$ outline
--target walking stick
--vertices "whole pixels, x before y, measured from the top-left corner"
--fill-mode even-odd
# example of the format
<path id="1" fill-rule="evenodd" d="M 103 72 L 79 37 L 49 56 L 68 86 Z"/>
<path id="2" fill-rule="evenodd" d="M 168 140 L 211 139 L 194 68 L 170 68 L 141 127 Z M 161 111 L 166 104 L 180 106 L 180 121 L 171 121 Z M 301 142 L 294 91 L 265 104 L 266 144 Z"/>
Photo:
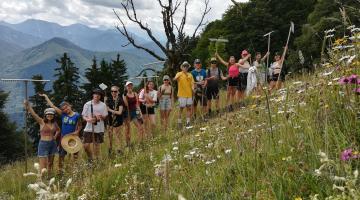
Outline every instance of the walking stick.
<path id="1" fill-rule="evenodd" d="M 27 79 L 1 79 L 1 81 L 6 82 L 23 82 L 24 84 L 24 96 L 26 101 L 28 101 L 28 83 L 31 82 L 50 82 L 50 80 L 45 80 Z M 25 173 L 27 172 L 27 168 L 28 152 L 27 141 L 28 143 L 28 132 L 27 134 L 28 127 L 27 118 L 28 114 L 28 110 L 26 109 L 25 108 L 24 119 L 25 126 L 24 131 L 24 145 L 25 163 Z"/>
<path id="2" fill-rule="evenodd" d="M 267 84 L 268 80 L 268 75 L 269 61 L 269 57 L 268 55 L 266 63 L 265 77 L 265 81 Z M 275 31 L 272 31 L 267 33 L 263 36 L 265 37 L 268 36 L 268 51 L 266 52 L 270 52 L 271 35 L 271 34 Z"/>
<path id="3" fill-rule="evenodd" d="M 92 125 L 92 136 L 93 150 L 92 155 L 94 159 L 95 149 L 95 132 L 94 127 L 95 129 L 94 124 L 93 122 Z M 92 119 L 94 118 L 93 105 L 91 101 L 91 115 Z"/>
<path id="4" fill-rule="evenodd" d="M 289 41 L 291 33 L 294 33 L 294 24 L 295 23 L 291 22 L 290 26 L 287 40 L 285 48 L 283 52 L 282 56 L 281 60 L 282 59 L 280 67 L 280 71 L 278 79 L 276 83 L 276 88 L 278 88 L 279 82 L 280 78 L 281 80 L 281 74 L 283 65 L 285 58 L 285 54 L 286 56 Z"/>

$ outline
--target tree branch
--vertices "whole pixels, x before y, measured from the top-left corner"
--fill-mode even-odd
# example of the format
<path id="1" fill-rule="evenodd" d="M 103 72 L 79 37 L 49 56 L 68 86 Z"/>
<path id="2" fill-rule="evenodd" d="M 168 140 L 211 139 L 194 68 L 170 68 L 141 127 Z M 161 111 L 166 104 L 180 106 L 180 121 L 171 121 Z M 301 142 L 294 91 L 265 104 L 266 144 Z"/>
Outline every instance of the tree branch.
<path id="1" fill-rule="evenodd" d="M 197 32 L 200 27 L 207 24 L 207 22 L 203 23 L 203 21 L 206 15 L 210 12 L 211 8 L 207 6 L 209 6 L 209 0 L 204 0 L 205 6 L 205 8 L 202 14 L 201 19 L 198 25 L 195 29 L 192 35 L 192 39 L 193 37 L 194 39 Z"/>

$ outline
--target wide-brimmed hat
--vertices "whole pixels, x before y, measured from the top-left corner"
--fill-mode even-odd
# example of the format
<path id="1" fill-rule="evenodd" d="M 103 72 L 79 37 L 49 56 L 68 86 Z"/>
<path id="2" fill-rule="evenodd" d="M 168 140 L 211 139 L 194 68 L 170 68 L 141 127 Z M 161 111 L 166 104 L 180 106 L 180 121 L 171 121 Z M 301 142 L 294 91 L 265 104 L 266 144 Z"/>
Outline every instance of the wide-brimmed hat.
<path id="1" fill-rule="evenodd" d="M 217 59 L 214 57 L 213 56 L 210 60 L 210 63 L 215 62 L 217 62 Z"/>
<path id="2" fill-rule="evenodd" d="M 133 86 L 133 82 L 129 81 L 127 81 L 125 85 L 126 86 L 130 85 L 131 83 Z"/>
<path id="3" fill-rule="evenodd" d="M 47 115 L 55 115 L 56 112 L 54 108 L 47 108 L 46 110 L 45 108 L 44 114 Z"/>
<path id="4" fill-rule="evenodd" d="M 62 137 L 61 141 L 61 145 L 62 147 L 66 152 L 71 154 L 76 153 L 80 151 L 83 145 L 82 144 L 81 140 L 78 136 L 71 134 L 69 134 Z"/>
<path id="5" fill-rule="evenodd" d="M 190 64 L 186 61 L 184 61 L 181 66 L 184 67 L 190 67 Z"/>

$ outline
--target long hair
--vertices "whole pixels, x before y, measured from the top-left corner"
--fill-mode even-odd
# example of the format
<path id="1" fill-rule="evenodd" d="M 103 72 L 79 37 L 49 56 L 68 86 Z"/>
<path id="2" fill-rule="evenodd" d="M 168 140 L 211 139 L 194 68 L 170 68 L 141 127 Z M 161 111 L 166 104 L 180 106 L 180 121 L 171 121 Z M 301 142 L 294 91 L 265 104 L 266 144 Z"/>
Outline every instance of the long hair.
<path id="1" fill-rule="evenodd" d="M 55 123 L 55 115 L 52 116 L 54 116 L 52 120 L 48 120 L 46 117 L 46 115 L 44 115 L 43 119 L 44 123 Z"/>
<path id="2" fill-rule="evenodd" d="M 147 81 L 145 88 L 145 93 L 148 93 L 149 91 L 149 84 L 152 83 L 154 84 L 154 88 L 155 90 L 155 85 L 153 81 L 152 80 L 148 80 L 150 81 Z"/>

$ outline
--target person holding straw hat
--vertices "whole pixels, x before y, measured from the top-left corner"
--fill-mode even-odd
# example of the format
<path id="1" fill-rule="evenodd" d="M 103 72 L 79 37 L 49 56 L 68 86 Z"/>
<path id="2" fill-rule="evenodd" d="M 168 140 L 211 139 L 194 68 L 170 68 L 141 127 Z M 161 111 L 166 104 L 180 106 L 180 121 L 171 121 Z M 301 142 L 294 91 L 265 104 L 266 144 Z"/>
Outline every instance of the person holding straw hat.
<path id="1" fill-rule="evenodd" d="M 108 114 L 107 105 L 101 101 L 101 96 L 102 98 L 103 92 L 99 89 L 95 89 L 92 93 L 92 100 L 85 103 L 83 108 L 82 115 L 83 119 L 87 122 L 84 130 L 84 134 L 83 138 L 84 148 L 90 162 L 94 159 L 98 159 L 100 154 L 100 144 L 104 142 L 104 134 L 105 128 L 104 121 Z M 93 148 L 90 147 L 92 143 Z"/>
<path id="2" fill-rule="evenodd" d="M 79 113 L 72 111 L 72 107 L 69 103 L 65 101 L 60 104 L 59 108 L 55 106 L 46 94 L 38 94 L 43 97 L 44 97 L 48 105 L 54 109 L 59 116 L 61 116 L 61 137 L 59 147 L 59 160 L 58 162 L 59 172 L 62 173 L 63 165 L 65 157 L 67 153 L 64 149 L 61 144 L 61 140 L 62 140 L 64 136 L 71 134 L 76 136 L 78 137 L 81 130 L 81 116 Z M 73 157 L 76 159 L 78 155 L 76 152 Z"/>
<path id="3" fill-rule="evenodd" d="M 40 126 L 40 140 L 38 144 L 38 151 L 37 156 L 38 154 L 40 169 L 42 173 L 45 168 L 50 176 L 53 166 L 54 156 L 57 152 L 57 148 L 56 139 L 60 133 L 60 129 L 57 124 L 55 120 L 55 111 L 53 108 L 49 108 L 45 109 L 44 114 L 44 118 L 39 117 L 35 112 L 32 107 L 26 99 L 23 106 L 27 109 L 37 122 Z"/>

